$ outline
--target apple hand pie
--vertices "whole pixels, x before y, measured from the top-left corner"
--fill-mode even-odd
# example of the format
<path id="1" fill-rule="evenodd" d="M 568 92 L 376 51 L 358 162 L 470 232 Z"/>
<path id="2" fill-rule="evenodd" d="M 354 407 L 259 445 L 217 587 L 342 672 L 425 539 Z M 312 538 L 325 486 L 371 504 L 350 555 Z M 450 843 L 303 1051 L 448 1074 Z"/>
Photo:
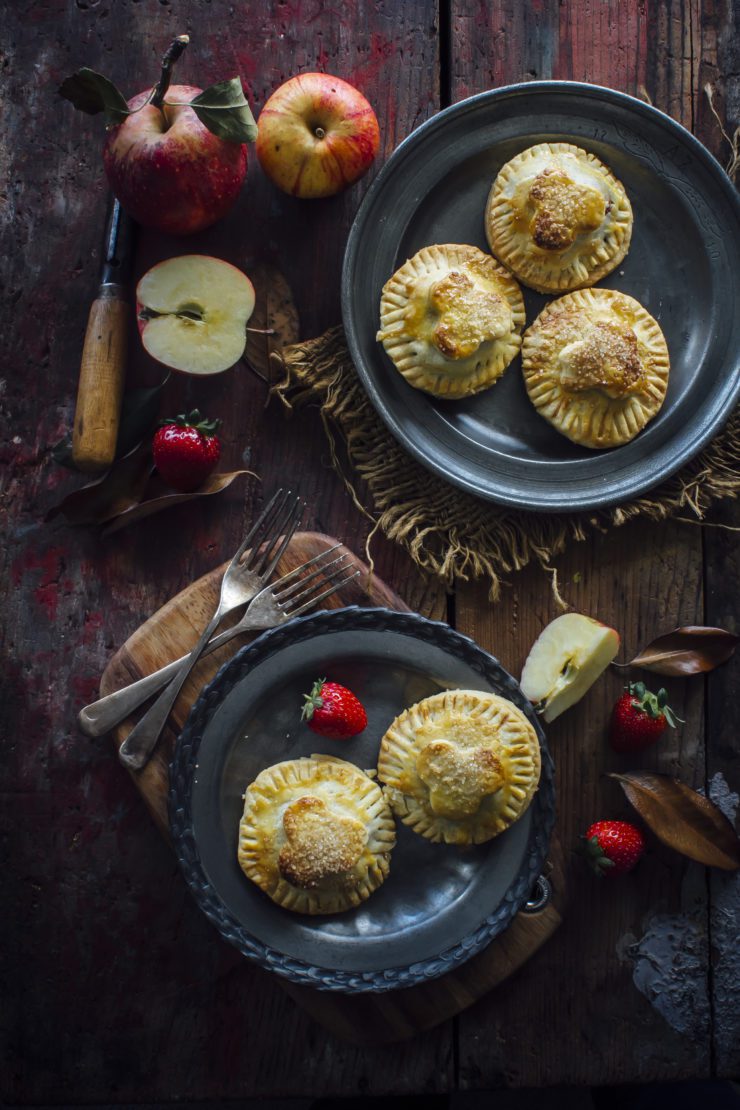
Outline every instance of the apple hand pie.
<path id="1" fill-rule="evenodd" d="M 525 319 L 524 303 L 518 284 L 507 271 L 488 255 L 472 245 L 436 245 L 423 248 L 395 272 L 383 288 L 380 310 L 380 329 L 376 335 L 394 364 L 411 385 L 440 398 L 455 399 L 472 395 L 492 386 L 519 352 Z"/>
<path id="2" fill-rule="evenodd" d="M 631 205 L 622 185 L 596 156 L 570 143 L 542 143 L 526 149 L 504 165 L 495 179 L 488 198 L 485 214 L 486 235 L 492 252 L 524 284 L 542 293 L 560 293 L 592 285 L 609 273 L 623 260 L 629 248 L 633 221 Z"/>
<path id="3" fill-rule="evenodd" d="M 357 906 L 382 884 L 388 873 L 395 836 L 394 820 L 380 788 L 369 776 L 350 763 L 332 757 L 318 755 L 281 762 L 262 771 L 246 791 L 244 809 L 239 828 L 238 860 L 243 872 L 278 904 L 292 911 L 316 915 L 339 912 Z"/>
<path id="4" fill-rule="evenodd" d="M 513 703 L 497 695 L 477 691 L 453 690 L 428 697 L 397 716 L 382 739 L 377 772 L 393 809 L 405 824 L 432 841 L 461 845 L 479 844 L 495 837 L 524 814 L 539 783 L 541 761 L 538 738 L 534 727 Z"/>
<path id="5" fill-rule="evenodd" d="M 632 440 L 659 410 L 666 395 L 670 364 L 666 343 L 659 325 L 635 299 L 614 290 L 588 289 L 574 292 L 548 304 L 524 335 L 522 356 L 524 380 L 530 399 L 539 413 L 572 442 L 594 449 L 615 447 Z"/>

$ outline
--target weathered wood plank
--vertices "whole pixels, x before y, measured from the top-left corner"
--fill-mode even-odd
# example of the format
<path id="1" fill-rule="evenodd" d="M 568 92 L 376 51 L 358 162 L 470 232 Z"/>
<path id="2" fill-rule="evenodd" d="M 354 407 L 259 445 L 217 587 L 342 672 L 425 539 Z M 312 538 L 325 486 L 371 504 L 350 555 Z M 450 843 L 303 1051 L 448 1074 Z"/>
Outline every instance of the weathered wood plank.
<path id="1" fill-rule="evenodd" d="M 711 978 L 714 1063 L 718 1076 L 736 1076 L 740 1070 L 740 1017 L 737 1001 L 740 991 L 740 961 L 737 940 L 740 929 L 740 875 L 712 872 L 710 879 L 710 937 L 714 959 Z M 723 122 L 725 132 L 732 135 L 740 122 L 740 82 L 738 78 L 740 47 L 737 6 L 726 0 L 701 4 L 701 51 L 698 64 L 698 96 L 695 131 L 723 164 L 727 164 L 731 150 L 710 110 L 704 87 L 711 83 L 715 106 Z M 707 677 L 707 787 L 709 795 L 722 807 L 729 818 L 736 821 L 740 776 L 737 771 L 738 745 L 737 660 Z M 740 569 L 737 532 L 723 530 L 740 528 L 740 511 L 736 504 L 725 504 L 711 513 L 711 525 L 704 530 L 706 622 L 738 632 L 737 582 Z"/>
<path id="2" fill-rule="evenodd" d="M 711 981 L 714 1053 L 717 1074 L 722 1077 L 736 1076 L 740 1070 L 740 1015 L 737 1002 L 740 991 L 740 951 L 737 944 L 740 927 L 740 874 L 712 871 L 711 876 L 710 939 L 714 955 Z M 737 825 L 740 778 L 738 767 L 740 724 L 738 717 L 738 659 L 733 660 L 707 677 L 707 786 L 709 795 Z M 706 623 L 739 632 L 736 577 L 740 572 L 740 553 L 737 540 L 737 530 L 740 526 L 740 512 L 737 505 L 728 505 L 711 514 L 712 525 L 705 530 L 706 598 Z M 723 526 L 736 530 L 725 532 Z"/>
<path id="3" fill-rule="evenodd" d="M 710 1063 L 706 900 L 703 872 L 653 843 L 648 858 L 629 882 L 596 888 L 571 852 L 590 822 L 602 816 L 629 817 L 630 811 L 619 790 L 603 773 L 630 765 L 606 746 L 607 717 L 622 685 L 622 677 L 611 672 L 578 705 L 548 729 L 558 770 L 559 830 L 569 866 L 569 907 L 562 931 L 509 985 L 460 1018 L 460 1081 L 462 1087 L 495 1085 L 594 1084 L 709 1074 Z M 602 3 L 473 6 L 453 2 L 452 101 L 484 88 L 534 78 L 576 79 L 607 85 L 638 95 L 644 86 L 658 105 L 691 126 L 696 94 L 690 60 L 698 51 L 696 6 L 672 4 Z M 702 620 L 702 546 L 697 531 L 678 525 L 640 525 L 577 545 L 555 561 L 561 590 L 572 607 L 616 626 L 623 635 L 625 654 L 684 619 Z M 499 605 L 490 606 L 481 587 L 461 587 L 456 594 L 456 626 L 490 648 L 518 675 L 527 650 L 543 626 L 559 612 L 551 593 L 549 576 L 535 566 L 513 577 Z M 671 693 L 687 723 L 639 763 L 675 773 L 698 787 L 703 783 L 702 685 L 671 684 Z M 677 980 L 651 977 L 649 960 L 657 945 L 672 945 L 666 933 L 681 937 L 692 952 L 684 973 L 698 999 L 690 1022 L 682 1024 Z M 478 1050 L 484 1035 L 492 1050 L 485 1061 Z"/>
<path id="4" fill-rule="evenodd" d="M 421 0 L 403 5 L 288 3 L 146 5 L 43 0 L 31 9 L 9 8 L 5 23 L 3 180 L 8 186 L 1 231 L 6 284 L 3 313 L 6 365 L 3 408 L 14 424 L 4 448 L 5 550 L 0 558 L 12 589 L 4 623 L 3 668 L 8 749 L 2 760 L 2 790 L 16 904 L 8 963 L 10 1046 L 3 1092 L 9 1102 L 87 1101 L 164 1099 L 449 1088 L 453 1075 L 451 1030 L 431 1034 L 405 1067 L 403 1049 L 378 1058 L 326 1038 L 271 979 L 232 954 L 191 902 L 177 869 L 106 743 L 93 743 L 77 734 L 74 714 L 93 697 L 106 660 L 140 622 L 176 592 L 229 556 L 262 498 L 280 484 L 300 489 L 312 507 L 306 526 L 329 530 L 362 551 L 368 527 L 330 467 L 320 422 L 313 413 L 287 424 L 277 404 L 264 411 L 265 387 L 243 371 L 204 382 L 171 381 L 164 408 L 178 410 L 193 404 L 224 418 L 224 469 L 249 465 L 263 480 L 243 479 L 206 507 L 185 506 L 103 542 L 85 531 L 41 523 L 41 514 L 75 481 L 50 463 L 47 449 L 71 423 L 81 342 L 98 275 L 105 196 L 99 156 L 103 127 L 56 98 L 59 80 L 82 64 L 107 73 L 130 95 L 156 78 L 160 53 L 175 34 L 187 30 L 193 39 L 177 78 L 203 85 L 239 73 L 257 110 L 279 82 L 300 70 L 325 69 L 353 81 L 368 95 L 380 118 L 384 154 L 438 106 L 437 18 Z M 251 154 L 248 181 L 236 208 L 219 227 L 186 240 L 141 234 L 135 275 L 163 256 L 192 251 L 217 254 L 247 268 L 260 258 L 278 264 L 292 284 L 306 337 L 338 321 L 339 271 L 346 232 L 369 178 L 343 197 L 304 205 L 273 190 Z M 440 615 L 445 599 L 439 587 L 425 585 L 403 552 L 378 543 L 377 569 L 417 606 Z M 130 382 L 153 383 L 160 373 L 132 336 Z"/>
<path id="5" fill-rule="evenodd" d="M 740 32 L 737 5 L 730 0 L 706 0 L 701 4 L 700 51 L 697 61 L 697 99 L 695 115 L 695 132 L 725 167 L 729 164 L 731 152 L 730 146 L 712 112 L 705 90 L 707 83 L 713 88 L 715 107 L 728 136 L 732 136 L 740 123 Z"/>
<path id="6" fill-rule="evenodd" d="M 290 1002 L 272 978 L 249 966 L 220 941 L 186 894 L 176 863 L 147 822 L 141 803 L 108 751 L 77 734 L 74 713 L 94 695 L 103 664 L 132 630 L 171 595 L 227 557 L 265 493 L 282 484 L 300 488 L 314 507 L 310 526 L 337 534 L 361 553 L 369 527 L 332 471 L 317 415 L 287 422 L 277 405 L 264 412 L 265 386 L 245 374 L 170 385 L 167 408 L 196 403 L 224 417 L 224 467 L 250 464 L 265 480 L 247 479 L 205 508 L 184 507 L 102 544 L 90 533 L 41 523 L 42 514 L 72 482 L 48 460 L 48 448 L 71 422 L 81 341 L 97 275 L 105 196 L 99 168 L 100 125 L 55 100 L 60 79 L 83 62 L 110 74 L 130 94 L 151 81 L 166 41 L 184 29 L 194 38 L 180 78 L 205 84 L 239 71 L 257 108 L 280 81 L 301 69 L 328 69 L 360 85 L 379 112 L 385 153 L 439 105 L 437 5 L 300 2 L 206 6 L 187 0 L 177 5 L 43 0 L 6 13 L 0 230 L 5 285 L 2 309 L 5 363 L 0 401 L 8 429 L 2 448 L 3 578 L 10 584 L 2 633 L 4 728 L 0 818 L 15 907 L 2 956 L 10 1001 L 2 1011 L 7 1050 L 3 1092 L 8 1102 L 140 1101 L 142 1090 L 155 1099 L 442 1091 L 454 1086 L 457 1063 L 449 1029 L 393 1050 L 358 1051 L 328 1037 Z M 706 1060 L 629 983 L 648 968 L 652 945 L 666 940 L 666 922 L 640 920 L 646 905 L 683 920 L 691 983 L 706 957 L 701 922 L 691 932 L 691 909 L 704 910 L 702 878 L 688 865 L 679 892 L 674 859 L 656 849 L 629 887 L 596 908 L 609 934 L 582 913 L 519 977 L 465 1019 L 459 1060 L 464 1087 L 702 1073 Z M 737 44 L 731 0 L 638 0 L 575 4 L 453 1 L 450 25 L 452 99 L 512 80 L 554 76 L 594 81 L 650 96 L 723 154 L 724 147 L 700 90 L 707 77 L 717 85 L 719 108 L 733 124 L 738 120 Z M 294 288 L 306 337 L 339 319 L 338 276 L 345 232 L 373 172 L 346 196 L 306 206 L 272 191 L 252 157 L 248 183 L 234 214 L 212 231 L 187 241 L 141 237 L 136 272 L 172 253 L 204 250 L 249 268 L 260 258 L 279 264 Z M 663 618 L 694 619 L 700 611 L 699 532 L 668 526 L 586 544 L 558 562 L 563 590 L 576 607 L 613 616 L 640 643 Z M 554 614 L 546 581 L 535 568 L 518 577 L 495 612 L 478 590 L 460 591 L 459 620 L 516 671 L 536 625 Z M 596 805 L 616 798 L 599 779 L 600 725 L 614 691 L 606 679 L 553 734 L 562 776 L 585 779 L 584 796 Z M 737 1074 L 733 991 L 736 906 L 713 879 L 714 1043 L 719 1073 Z M 441 617 L 446 601 L 438 583 L 425 583 L 399 548 L 378 539 L 372 543 L 379 572 L 418 610 Z M 709 778 L 731 772 L 732 671 L 726 667 L 709 682 Z M 733 615 L 727 578 L 738 571 L 729 536 L 707 532 L 707 614 L 727 624 Z M 655 759 L 701 785 L 699 695 L 691 684 L 688 724 Z M 597 1011 L 582 996 L 589 990 L 606 999 L 616 1031 L 612 1045 L 588 1021 Z M 137 352 L 130 381 L 157 381 L 156 367 Z M 579 832 L 586 804 L 561 807 L 569 835 Z M 542 1031 L 569 1027 L 573 1032 L 561 1055 Z M 573 901 L 591 900 L 592 887 L 574 871 Z M 693 1001 L 683 1008 L 704 1036 L 704 1011 Z M 649 1049 L 633 1061 L 624 1055 L 643 1031 Z"/>
<path id="7" fill-rule="evenodd" d="M 694 131 L 724 165 L 729 162 L 730 148 L 712 114 L 704 85 L 711 84 L 715 106 L 726 132 L 732 136 L 740 121 L 740 86 L 738 75 L 737 7 L 726 0 L 701 3 L 699 56 L 695 59 L 697 91 Z M 737 1005 L 740 978 L 737 939 L 740 922 L 740 880 L 736 874 L 710 873 L 710 909 L 709 932 L 713 958 L 710 978 L 714 1067 L 719 1076 L 737 1075 L 740 1064 L 740 1018 Z M 708 676 L 706 721 L 707 729 L 706 783 L 709 796 L 722 805 L 731 821 L 735 819 L 740 781 L 737 771 L 737 662 Z M 703 531 L 706 591 L 705 622 L 737 631 L 737 575 L 740 571 L 736 534 L 723 530 L 723 526 L 738 529 L 740 518 L 737 505 L 727 503 L 710 513 L 711 525 Z"/>
<path id="8" fill-rule="evenodd" d="M 617 785 L 605 778 L 606 773 L 639 766 L 673 773 L 699 787 L 703 782 L 701 684 L 669 683 L 671 697 L 686 724 L 636 761 L 613 754 L 606 741 L 609 713 L 623 686 L 624 676 L 613 671 L 604 675 L 581 702 L 547 729 L 557 768 L 559 832 L 566 858 L 569 901 L 561 933 L 525 967 L 511 988 L 494 994 L 460 1019 L 461 1085 L 484 1085 L 503 1081 L 512 1085 L 595 1084 L 695 1076 L 709 1073 L 709 1013 L 706 992 L 708 965 L 704 879 L 701 869 L 666 851 L 652 838 L 648 855 L 635 875 L 619 883 L 597 883 L 574 851 L 590 822 L 608 816 L 628 820 L 633 816 Z M 574 610 L 590 614 L 620 630 L 626 659 L 658 631 L 702 618 L 701 553 L 679 524 L 647 529 L 633 526 L 575 547 L 556 561 L 561 591 Z M 456 612 L 458 627 L 489 648 L 518 676 L 527 651 L 543 626 L 560 613 L 552 595 L 550 578 L 537 566 L 516 575 L 498 606 L 487 605 L 481 590 L 458 590 Z M 656 913 L 675 918 L 674 926 L 688 929 L 695 940 L 698 966 L 685 976 L 698 1000 L 690 1037 L 673 1029 L 657 1007 L 677 1018 L 666 985 L 652 981 L 655 1009 L 634 985 L 650 969 L 640 952 L 668 922 L 655 921 Z M 486 1076 L 474 1050 L 484 1029 L 496 1031 Z"/>

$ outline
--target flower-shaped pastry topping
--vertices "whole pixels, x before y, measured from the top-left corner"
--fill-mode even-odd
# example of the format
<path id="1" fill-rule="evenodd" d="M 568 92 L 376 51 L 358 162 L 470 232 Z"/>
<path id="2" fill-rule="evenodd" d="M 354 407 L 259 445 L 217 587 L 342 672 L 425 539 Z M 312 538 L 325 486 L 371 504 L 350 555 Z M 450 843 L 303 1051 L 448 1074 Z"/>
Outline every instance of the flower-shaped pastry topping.
<path id="1" fill-rule="evenodd" d="M 453 270 L 432 285 L 429 294 L 430 305 L 441 316 L 432 336 L 433 342 L 442 354 L 451 359 L 461 359 L 473 355 L 484 342 L 497 340 L 507 335 L 512 329 L 512 310 L 506 299 L 498 293 L 481 288 L 464 272 Z"/>
<path id="2" fill-rule="evenodd" d="M 283 816 L 283 825 L 288 841 L 280 853 L 278 864 L 280 872 L 285 879 L 295 885 L 305 889 L 318 886 L 323 879 L 348 872 L 357 864 L 367 843 L 367 832 L 361 823 L 353 818 L 331 811 L 323 800 L 311 795 L 305 795 L 287 807 Z"/>
<path id="3" fill-rule="evenodd" d="M 504 780 L 500 762 L 491 749 L 486 747 L 463 748 L 444 740 L 430 742 L 423 747 L 417 758 L 416 767 L 419 776 L 429 790 L 429 803 L 433 812 L 438 816 L 455 820 L 471 816 L 477 812 L 484 797 L 495 793 L 503 784 Z"/>
<path id="4" fill-rule="evenodd" d="M 563 348 L 559 356 L 561 385 L 572 393 L 595 389 L 612 398 L 618 398 L 642 392 L 645 386 L 645 376 L 636 335 L 629 326 L 605 321 L 600 321 L 588 326 L 583 338 L 569 344 Z"/>
<path id="5" fill-rule="evenodd" d="M 535 179 L 527 195 L 536 212 L 530 223 L 530 231 L 536 245 L 543 249 L 553 251 L 563 251 L 573 244 L 579 233 L 596 230 L 603 222 L 606 211 L 605 197 L 596 189 L 573 181 L 563 170 L 554 167 L 544 169 Z"/>

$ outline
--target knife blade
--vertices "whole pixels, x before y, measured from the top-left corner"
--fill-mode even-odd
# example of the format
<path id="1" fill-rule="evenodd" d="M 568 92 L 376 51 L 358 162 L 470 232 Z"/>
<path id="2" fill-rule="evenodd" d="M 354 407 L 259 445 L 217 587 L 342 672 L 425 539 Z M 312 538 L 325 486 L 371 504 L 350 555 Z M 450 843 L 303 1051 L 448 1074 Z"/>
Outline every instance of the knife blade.
<path id="1" fill-rule="evenodd" d="M 80 470 L 91 472 L 107 469 L 114 460 L 125 376 L 130 308 L 127 302 L 127 284 L 130 274 L 133 245 L 133 222 L 115 198 L 110 205 L 106 225 L 103 263 L 98 294 L 90 309 L 82 354 L 72 439 L 72 458 Z"/>

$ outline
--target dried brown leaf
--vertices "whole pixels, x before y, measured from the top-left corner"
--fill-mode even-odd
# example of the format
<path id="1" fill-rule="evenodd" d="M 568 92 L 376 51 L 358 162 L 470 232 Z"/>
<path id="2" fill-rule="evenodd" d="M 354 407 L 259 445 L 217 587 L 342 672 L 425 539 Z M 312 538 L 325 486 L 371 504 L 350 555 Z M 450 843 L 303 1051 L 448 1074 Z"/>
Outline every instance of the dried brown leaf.
<path id="1" fill-rule="evenodd" d="M 83 525 L 104 525 L 102 535 L 107 535 L 169 507 L 197 498 L 211 496 L 225 490 L 239 475 L 254 473 L 247 470 L 212 474 L 198 490 L 188 493 L 175 492 L 165 485 L 154 470 L 150 445 L 143 444 L 115 463 L 106 474 L 69 494 L 46 514 L 47 521 L 61 514 L 71 523 Z"/>
<path id="2" fill-rule="evenodd" d="M 48 521 L 61 514 L 72 524 L 96 524 L 138 503 L 143 495 L 150 478 L 153 467 L 150 447 L 147 443 L 136 448 L 120 459 L 102 476 L 67 495 L 47 512 L 44 520 Z"/>
<path id="3" fill-rule="evenodd" d="M 248 272 L 255 289 L 256 299 L 254 311 L 247 328 L 264 329 L 275 334 L 260 334 L 256 331 L 248 331 L 244 360 L 266 381 L 270 381 L 270 359 L 273 352 L 279 352 L 285 347 L 297 342 L 300 334 L 299 318 L 290 286 L 281 272 L 275 267 L 267 263 L 259 263 Z"/>
<path id="4" fill-rule="evenodd" d="M 740 841 L 731 823 L 718 807 L 705 797 L 678 780 L 666 775 L 640 771 L 608 776 L 619 781 L 628 800 L 649 827 L 662 842 L 686 856 L 703 864 L 727 870 L 740 869 Z"/>
<path id="5" fill-rule="evenodd" d="M 721 628 L 701 626 L 683 626 L 655 639 L 625 666 L 634 666 L 667 676 L 683 676 L 711 671 L 731 657 L 739 641 L 739 637 Z"/>
<path id="6" fill-rule="evenodd" d="M 240 475 L 249 474 L 256 476 L 250 470 L 238 470 L 240 471 L 212 474 L 198 490 L 190 492 L 169 492 L 142 500 L 135 504 L 131 504 L 107 517 L 101 522 L 106 524 L 102 534 L 107 536 L 129 525 L 170 507 L 192 500 L 217 494 L 227 488 Z"/>

